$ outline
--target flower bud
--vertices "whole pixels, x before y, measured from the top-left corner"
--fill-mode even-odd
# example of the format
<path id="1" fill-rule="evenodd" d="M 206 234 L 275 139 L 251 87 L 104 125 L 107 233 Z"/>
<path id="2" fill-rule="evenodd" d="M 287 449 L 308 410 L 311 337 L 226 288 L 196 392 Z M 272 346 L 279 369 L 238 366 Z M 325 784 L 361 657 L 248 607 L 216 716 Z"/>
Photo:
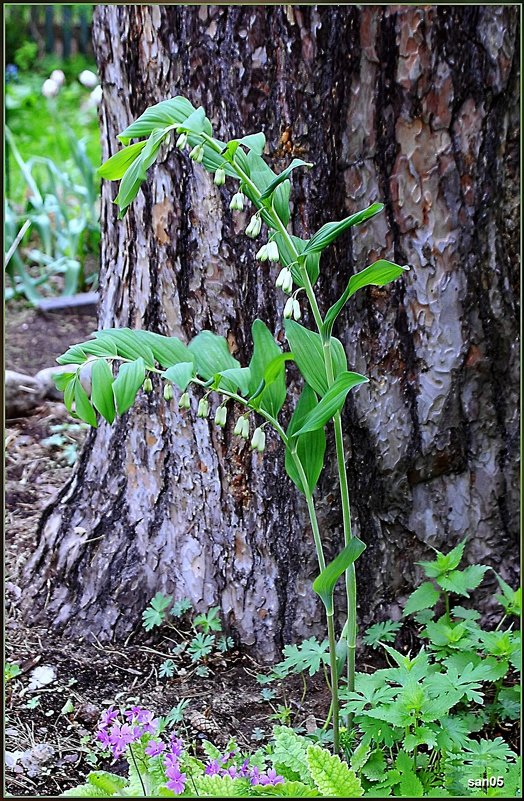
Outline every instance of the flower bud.
<path id="1" fill-rule="evenodd" d="M 215 185 L 220 186 L 224 185 L 226 176 L 225 172 L 222 168 L 218 168 L 215 172 L 214 181 Z"/>
<path id="2" fill-rule="evenodd" d="M 201 163 L 203 159 L 204 149 L 203 144 L 199 144 L 192 149 L 189 154 L 189 157 L 197 163 Z"/>
<path id="3" fill-rule="evenodd" d="M 296 321 L 300 320 L 301 316 L 301 310 L 300 305 L 297 299 L 295 298 L 292 303 L 292 311 L 293 319 Z"/>
<path id="4" fill-rule="evenodd" d="M 255 258 L 260 261 L 264 262 L 268 260 L 268 245 L 263 245 L 259 250 L 257 253 Z"/>
<path id="5" fill-rule="evenodd" d="M 261 453 L 265 450 L 265 433 L 261 427 L 255 429 L 251 442 L 251 447 Z"/>
<path id="6" fill-rule="evenodd" d="M 200 399 L 197 410 L 197 418 L 207 418 L 209 411 L 209 403 L 206 396 Z"/>
<path id="7" fill-rule="evenodd" d="M 241 436 L 242 436 L 243 429 L 243 425 L 244 417 L 239 417 L 235 425 L 234 431 L 234 435 Z"/>
<path id="8" fill-rule="evenodd" d="M 275 284 L 277 288 L 281 288 L 286 280 L 287 280 L 287 276 L 290 271 L 287 267 L 283 267 L 280 271 Z"/>
<path id="9" fill-rule="evenodd" d="M 278 262 L 280 257 L 279 256 L 278 245 L 274 241 L 270 241 L 267 246 L 268 257 L 269 261 L 274 262 Z"/>
<path id="10" fill-rule="evenodd" d="M 285 319 L 290 319 L 293 315 L 293 298 L 289 297 L 285 305 L 283 315 Z"/>
<path id="11" fill-rule="evenodd" d="M 144 380 L 143 385 L 143 390 L 147 393 L 148 393 L 152 392 L 153 388 L 152 382 L 150 378 L 148 377 Z"/>
<path id="12" fill-rule="evenodd" d="M 176 147 L 180 149 L 184 149 L 187 143 L 188 137 L 186 133 L 181 133 L 177 139 L 176 143 Z"/>
<path id="13" fill-rule="evenodd" d="M 262 223 L 260 216 L 256 213 L 251 219 L 251 220 L 245 231 L 246 235 L 254 239 L 260 234 Z"/>
<path id="14" fill-rule="evenodd" d="M 234 194 L 232 198 L 229 206 L 230 210 L 239 211 L 243 211 L 245 198 L 242 192 L 237 192 L 239 193 Z"/>
<path id="15" fill-rule="evenodd" d="M 223 427 L 226 425 L 227 415 L 227 410 L 225 406 L 219 406 L 215 414 L 215 422 L 218 426 Z"/>
<path id="16" fill-rule="evenodd" d="M 60 87 L 58 83 L 51 79 L 46 79 L 43 84 L 41 91 L 44 97 L 49 98 L 55 97 L 59 93 Z"/>
<path id="17" fill-rule="evenodd" d="M 181 396 L 178 404 L 180 409 L 190 409 L 190 398 L 188 393 L 184 392 Z"/>
<path id="18" fill-rule="evenodd" d="M 283 291 L 287 294 L 291 293 L 293 289 L 293 279 L 291 271 L 288 269 L 284 280 L 282 286 Z"/>
<path id="19" fill-rule="evenodd" d="M 65 82 L 65 75 L 63 71 L 59 69 L 54 69 L 51 74 L 49 78 L 61 87 Z"/>
<path id="20" fill-rule="evenodd" d="M 163 395 L 165 400 L 168 401 L 172 400 L 174 396 L 172 384 L 167 384 L 164 386 Z"/>
<path id="21" fill-rule="evenodd" d="M 242 425 L 242 429 L 241 434 L 242 438 L 247 440 L 249 437 L 249 421 L 248 417 L 243 417 L 242 420 L 243 424 Z"/>

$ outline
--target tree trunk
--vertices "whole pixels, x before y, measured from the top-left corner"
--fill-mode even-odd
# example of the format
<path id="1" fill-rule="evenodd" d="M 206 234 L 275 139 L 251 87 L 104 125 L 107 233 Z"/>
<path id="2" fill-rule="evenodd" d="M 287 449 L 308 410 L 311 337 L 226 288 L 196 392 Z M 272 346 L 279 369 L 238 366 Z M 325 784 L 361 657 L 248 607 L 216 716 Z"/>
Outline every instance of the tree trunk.
<path id="1" fill-rule="evenodd" d="M 339 319 L 337 334 L 346 346 L 350 367 L 369 375 L 371 382 L 350 395 L 345 414 L 354 528 L 369 547 L 357 566 L 361 623 L 393 614 L 420 575 L 415 560 L 429 556 L 428 545 L 448 548 L 467 535 L 470 559 L 482 559 L 511 578 L 517 529 L 518 225 L 518 12 L 516 7 L 292 6 L 101 6 L 95 12 L 94 37 L 104 94 L 101 114 L 104 158 L 118 149 L 116 135 L 149 105 L 179 93 L 204 106 L 220 139 L 263 129 L 272 165 L 279 171 L 296 155 L 316 163 L 311 172 L 293 174 L 294 233 L 307 236 L 323 224 L 383 199 L 387 212 L 342 238 L 322 259 L 319 293 L 323 311 L 340 295 L 350 275 L 382 255 L 413 267 L 403 279 L 383 289 L 361 291 Z M 323 632 L 322 614 L 310 588 L 317 569 L 304 502 L 285 475 L 282 450 L 272 436 L 262 459 L 232 436 L 232 414 L 224 432 L 163 400 L 158 386 L 119 421 L 92 431 L 73 479 L 41 520 L 39 546 L 26 571 L 33 593 L 31 610 L 73 636 L 123 637 L 139 624 L 142 610 L 156 590 L 188 598 L 200 609 L 219 603 L 230 631 L 264 658 L 273 659 L 283 642 Z M 207 173 L 169 146 L 123 221 L 116 220 L 115 183 L 103 186 L 100 327 L 137 327 L 189 339 L 205 327 L 226 336 L 242 364 L 250 360 L 250 322 L 259 315 L 283 341 L 282 294 L 274 289 L 275 269 L 255 265 L 255 245 L 242 234 L 248 218 L 233 218 L 228 208 L 231 187 L 218 190 Z M 332 442 L 328 464 L 317 493 L 320 524 L 331 556 L 341 547 L 342 530 Z"/>

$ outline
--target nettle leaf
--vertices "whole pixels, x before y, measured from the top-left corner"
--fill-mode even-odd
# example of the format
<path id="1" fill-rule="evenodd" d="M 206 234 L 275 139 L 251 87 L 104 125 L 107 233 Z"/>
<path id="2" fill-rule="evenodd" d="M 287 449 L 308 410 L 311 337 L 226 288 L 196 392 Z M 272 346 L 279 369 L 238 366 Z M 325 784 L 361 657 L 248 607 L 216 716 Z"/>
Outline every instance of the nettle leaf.
<path id="1" fill-rule="evenodd" d="M 324 429 L 320 428 L 297 437 L 293 440 L 292 448 L 286 447 L 285 460 L 285 468 L 288 475 L 300 491 L 304 493 L 303 483 L 293 457 L 293 447 L 303 467 L 307 479 L 309 492 L 313 492 L 323 467 L 326 444 L 326 438 Z M 300 427 L 309 414 L 318 406 L 318 400 L 316 394 L 309 386 L 305 384 L 286 432 L 290 439 Z"/>
<path id="2" fill-rule="evenodd" d="M 350 769 L 346 763 L 342 762 L 338 756 L 330 754 L 327 750 L 315 745 L 310 745 L 307 752 L 307 758 L 310 774 L 319 791 L 321 796 L 345 798 L 353 798 L 362 796 L 364 792 L 360 782 L 354 771 Z"/>
<path id="3" fill-rule="evenodd" d="M 99 358 L 93 363 L 91 371 L 91 383 L 92 387 L 91 396 L 91 400 L 93 405 L 108 423 L 112 424 L 115 418 L 115 404 L 112 386 L 114 381 L 111 369 L 105 359 Z"/>
<path id="4" fill-rule="evenodd" d="M 165 100 L 146 109 L 144 113 L 119 134 L 117 138 L 126 145 L 133 138 L 140 138 L 148 136 L 155 130 L 161 128 L 163 129 L 176 123 L 181 123 L 191 115 L 195 110 L 193 105 L 183 96 L 178 96 Z"/>
<path id="5" fill-rule="evenodd" d="M 255 408 L 261 408 L 269 413 L 274 417 L 277 417 L 285 401 L 286 396 L 285 361 L 280 358 L 284 355 L 266 325 L 260 320 L 255 320 L 252 325 L 252 336 L 254 345 L 252 357 L 249 366 L 250 373 L 249 394 L 253 397 L 264 380 L 266 385 L 261 393 L 257 395 L 250 404 Z M 266 371 L 270 367 L 272 376 L 276 372 L 271 382 L 266 381 Z M 281 362 L 276 362 L 277 357 Z"/>
<path id="6" fill-rule="evenodd" d="M 428 578 L 437 578 L 447 572 L 457 568 L 462 558 L 467 539 L 464 539 L 447 554 L 436 551 L 437 555 L 436 559 L 432 561 L 425 561 L 417 562 L 424 570 Z"/>
<path id="7" fill-rule="evenodd" d="M 74 392 L 75 414 L 81 419 L 93 427 L 97 428 L 96 414 L 86 392 L 81 383 L 79 378 L 76 378 L 74 382 Z"/>
<path id="8" fill-rule="evenodd" d="M 418 612 L 422 610 L 433 608 L 440 597 L 440 593 L 431 582 L 423 582 L 408 598 L 403 611 L 404 616 Z"/>
<path id="9" fill-rule="evenodd" d="M 213 378 L 218 372 L 232 368 L 236 368 L 240 367 L 240 363 L 232 356 L 229 350 L 226 339 L 207 330 L 203 330 L 188 344 L 188 349 L 194 359 L 197 373 L 205 380 Z"/>
<path id="10" fill-rule="evenodd" d="M 185 391 L 186 388 L 195 374 L 194 362 L 190 361 L 191 362 L 181 362 L 170 367 L 162 374 L 162 377 L 174 383 L 181 391 Z"/>
<path id="11" fill-rule="evenodd" d="M 304 254 L 317 252 L 321 252 L 350 227 L 360 224 L 381 212 L 384 208 L 383 203 L 375 203 L 367 208 L 340 221 L 327 223 L 318 230 L 308 241 L 304 250 Z"/>
<path id="12" fill-rule="evenodd" d="M 325 367 L 322 340 L 319 334 L 311 331 L 293 320 L 288 319 L 284 322 L 286 337 L 298 367 L 305 380 L 317 394 L 321 396 L 325 395 L 328 389 L 328 384 Z M 343 345 L 338 339 L 332 337 L 330 341 L 334 375 L 335 379 L 347 369 L 347 360 Z"/>
<path id="13" fill-rule="evenodd" d="M 522 588 L 520 587 L 514 590 L 497 574 L 497 580 L 502 591 L 503 595 L 496 595 L 495 598 L 503 607 L 507 615 L 521 616 L 522 600 Z"/>
<path id="14" fill-rule="evenodd" d="M 490 568 L 479 564 L 470 566 L 462 570 L 453 570 L 437 579 L 438 584 L 446 591 L 455 593 L 469 598 L 469 592 L 479 586 L 483 579 L 485 572 Z"/>
<path id="15" fill-rule="evenodd" d="M 307 784 L 311 783 L 311 778 L 307 760 L 308 741 L 304 738 L 295 733 L 292 729 L 284 726 L 275 726 L 273 730 L 274 742 L 273 752 L 271 756 L 271 760 L 274 766 L 276 765 L 287 768 L 301 781 Z"/>
<path id="16" fill-rule="evenodd" d="M 138 157 L 146 145 L 146 140 L 127 146 L 116 153 L 100 166 L 97 171 L 100 176 L 108 180 L 117 180 L 121 179 L 127 170 Z"/>
<path id="17" fill-rule="evenodd" d="M 348 393 L 352 388 L 368 381 L 366 377 L 357 373 L 347 372 L 343 372 L 336 379 L 334 383 L 317 405 L 307 416 L 304 420 L 299 430 L 293 434 L 295 437 L 306 432 L 315 430 L 324 426 L 343 406 Z"/>
<path id="18" fill-rule="evenodd" d="M 347 301 L 361 288 L 372 285 L 377 286 L 384 286 L 397 278 L 404 272 L 409 270 L 409 266 L 400 266 L 392 262 L 382 259 L 365 268 L 351 277 L 344 292 L 337 302 L 329 309 L 325 317 L 324 324 L 324 330 L 329 333 L 331 332 L 334 322 Z"/>
<path id="19" fill-rule="evenodd" d="M 352 537 L 349 542 L 341 552 L 326 566 L 313 583 L 313 589 L 321 598 L 325 606 L 328 615 L 333 615 L 333 595 L 335 586 L 339 578 L 347 569 L 352 564 L 356 561 L 366 548 L 366 546 L 358 537 Z"/>
<path id="20" fill-rule="evenodd" d="M 134 361 L 125 363 L 121 365 L 117 376 L 112 385 L 117 411 L 122 416 L 133 404 L 137 393 L 144 381 L 145 375 L 145 367 L 144 360 L 140 357 Z"/>
<path id="21" fill-rule="evenodd" d="M 108 347 L 107 343 L 107 339 L 111 340 L 115 343 L 117 355 L 127 359 L 134 360 L 142 358 L 146 365 L 151 368 L 155 368 L 155 359 L 152 351 L 148 344 L 141 337 L 142 332 L 134 331 L 126 328 L 120 329 L 107 329 L 95 332 L 95 337 L 99 340 L 105 343 L 103 347 Z"/>
<path id="22" fill-rule="evenodd" d="M 286 180 L 293 170 L 300 166 L 311 167 L 314 165 L 301 159 L 293 159 L 290 165 L 281 173 L 272 180 L 262 193 L 260 199 L 262 201 L 268 198 L 279 185 Z"/>

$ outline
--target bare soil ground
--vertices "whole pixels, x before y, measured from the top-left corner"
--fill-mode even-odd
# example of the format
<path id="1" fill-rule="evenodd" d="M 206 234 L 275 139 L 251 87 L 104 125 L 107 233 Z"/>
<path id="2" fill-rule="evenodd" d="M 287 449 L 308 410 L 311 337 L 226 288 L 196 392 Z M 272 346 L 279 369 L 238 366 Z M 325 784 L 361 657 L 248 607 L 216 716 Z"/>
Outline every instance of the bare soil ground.
<path id="1" fill-rule="evenodd" d="M 6 421 L 6 631 L 5 660 L 20 666 L 21 674 L 7 682 L 5 715 L 6 789 L 13 796 L 54 796 L 79 783 L 91 769 L 109 767 L 97 757 L 93 736 L 100 713 L 110 704 L 142 703 L 163 716 L 184 699 L 188 701 L 180 731 L 189 740 L 207 737 L 223 747 L 232 736 L 244 747 L 256 747 L 258 743 L 251 739 L 254 730 L 268 735 L 274 722 L 269 719 L 279 704 L 291 707 L 293 725 L 314 724 L 314 716 L 325 716 L 329 703 L 325 687 L 311 682 L 310 690 L 302 703 L 303 686 L 299 679 L 275 687 L 275 699 L 263 701 L 256 676 L 262 669 L 246 654 L 234 652 L 211 664 L 209 676 L 201 677 L 190 670 L 174 678 L 161 678 L 158 671 L 164 659 L 173 657 L 161 632 L 154 637 L 141 633 L 133 643 L 106 646 L 96 642 L 74 642 L 42 627 L 32 626 L 21 619 L 17 603 L 22 593 L 31 591 L 24 583 L 23 568 L 35 548 L 39 517 L 69 479 L 86 432 L 72 420 L 61 403 L 45 403 L 29 417 Z M 97 327 L 93 316 L 43 315 L 21 307 L 9 310 L 6 322 L 6 367 L 30 374 L 53 364 L 55 358 L 71 344 L 85 338 Z M 43 687 L 30 689 L 34 667 L 51 667 L 55 677 Z M 110 767 L 117 772 L 125 767 L 117 764 Z"/>

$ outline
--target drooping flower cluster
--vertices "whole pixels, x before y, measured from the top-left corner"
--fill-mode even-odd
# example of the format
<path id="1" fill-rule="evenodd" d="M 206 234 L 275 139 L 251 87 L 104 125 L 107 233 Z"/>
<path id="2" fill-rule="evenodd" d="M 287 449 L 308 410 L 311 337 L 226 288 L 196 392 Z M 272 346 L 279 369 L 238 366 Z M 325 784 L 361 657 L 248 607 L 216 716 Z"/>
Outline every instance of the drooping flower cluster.
<path id="1" fill-rule="evenodd" d="M 276 785 L 284 783 L 284 778 L 276 773 L 275 769 L 270 769 L 264 772 L 260 770 L 258 766 L 249 766 L 249 759 L 245 759 L 241 765 L 233 764 L 227 765 L 235 756 L 236 751 L 230 751 L 217 758 L 212 759 L 207 762 L 205 769 L 205 774 L 211 776 L 215 775 L 222 776 L 228 776 L 232 778 L 241 778 L 248 779 L 252 786 L 259 785 Z"/>

